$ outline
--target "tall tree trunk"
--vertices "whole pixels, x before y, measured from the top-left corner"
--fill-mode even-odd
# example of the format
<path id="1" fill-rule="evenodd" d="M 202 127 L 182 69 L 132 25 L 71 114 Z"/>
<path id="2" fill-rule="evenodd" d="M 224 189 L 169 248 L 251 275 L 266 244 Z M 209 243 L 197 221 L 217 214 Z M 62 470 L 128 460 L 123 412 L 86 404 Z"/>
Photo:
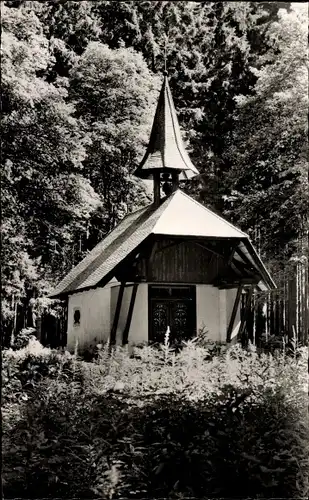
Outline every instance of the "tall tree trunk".
<path id="1" fill-rule="evenodd" d="M 309 268 L 308 259 L 305 265 L 305 284 L 304 301 L 305 305 L 304 310 L 305 310 L 304 317 L 304 343 L 306 346 L 308 342 L 309 326 Z"/>
<path id="2" fill-rule="evenodd" d="M 289 279 L 289 334 L 290 338 L 294 337 L 293 336 L 293 325 L 295 329 L 296 327 L 296 314 L 297 294 L 296 273 L 296 266 L 294 266 L 293 272 Z"/>

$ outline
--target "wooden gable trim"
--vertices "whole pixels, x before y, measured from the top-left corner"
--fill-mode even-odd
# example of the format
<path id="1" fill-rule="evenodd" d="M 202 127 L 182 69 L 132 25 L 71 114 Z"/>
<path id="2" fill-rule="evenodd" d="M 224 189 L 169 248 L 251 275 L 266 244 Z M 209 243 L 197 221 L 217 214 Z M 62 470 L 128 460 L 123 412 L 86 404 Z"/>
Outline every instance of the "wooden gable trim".
<path id="1" fill-rule="evenodd" d="M 243 286 L 242 284 L 239 284 L 237 291 L 237 292 L 234 303 L 232 312 L 227 331 L 226 341 L 228 344 L 231 340 L 231 337 L 236 316 L 239 307 Z"/>
<path id="2" fill-rule="evenodd" d="M 248 240 L 243 240 L 243 245 L 244 243 L 245 247 L 250 254 L 250 255 L 254 262 L 254 264 L 251 263 L 251 265 L 257 268 L 266 285 L 271 289 L 276 288 L 276 286 L 264 265 L 262 261 L 257 254 L 254 248 L 250 245 L 250 241 Z"/>
<path id="3" fill-rule="evenodd" d="M 132 319 L 134 308 L 137 291 L 138 287 L 138 283 L 134 283 L 132 290 L 132 292 L 130 302 L 127 319 L 125 327 L 123 333 L 123 337 L 122 341 L 123 345 L 127 344 L 128 342 L 128 338 Z"/>

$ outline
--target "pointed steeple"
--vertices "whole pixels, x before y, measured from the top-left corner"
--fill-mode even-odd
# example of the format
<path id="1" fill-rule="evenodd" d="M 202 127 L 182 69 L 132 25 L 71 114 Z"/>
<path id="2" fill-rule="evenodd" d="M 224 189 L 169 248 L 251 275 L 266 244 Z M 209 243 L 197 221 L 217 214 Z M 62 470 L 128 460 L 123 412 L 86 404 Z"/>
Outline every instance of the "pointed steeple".
<path id="1" fill-rule="evenodd" d="M 147 151 L 139 166 L 133 174 L 143 179 L 155 179 L 162 174 L 172 174 L 172 177 L 178 179 L 179 174 L 181 180 L 189 179 L 199 174 L 198 170 L 193 165 L 186 151 L 182 140 L 177 116 L 167 76 L 167 72 L 165 70 L 163 83 L 159 97 Z"/>

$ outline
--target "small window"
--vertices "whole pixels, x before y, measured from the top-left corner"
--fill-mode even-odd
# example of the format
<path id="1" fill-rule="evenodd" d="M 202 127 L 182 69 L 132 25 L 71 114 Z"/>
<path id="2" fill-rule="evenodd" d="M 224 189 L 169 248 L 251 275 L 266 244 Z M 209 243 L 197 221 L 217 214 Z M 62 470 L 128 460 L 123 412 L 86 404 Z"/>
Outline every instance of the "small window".
<path id="1" fill-rule="evenodd" d="M 81 316 L 80 309 L 74 309 L 73 318 L 73 325 L 76 326 L 80 326 L 80 320 Z"/>

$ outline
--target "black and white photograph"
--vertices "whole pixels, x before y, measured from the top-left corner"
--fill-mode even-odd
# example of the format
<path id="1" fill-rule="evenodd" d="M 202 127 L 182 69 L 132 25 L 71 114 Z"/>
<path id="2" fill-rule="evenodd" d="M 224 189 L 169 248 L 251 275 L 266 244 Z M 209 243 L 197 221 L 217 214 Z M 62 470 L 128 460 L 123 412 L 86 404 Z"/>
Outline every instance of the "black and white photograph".
<path id="1" fill-rule="evenodd" d="M 1 1 L 1 401 L 1 499 L 15 500 L 306 500 L 309 496 L 309 359 L 308 355 L 309 309 L 308 2 L 41 0 Z"/>

